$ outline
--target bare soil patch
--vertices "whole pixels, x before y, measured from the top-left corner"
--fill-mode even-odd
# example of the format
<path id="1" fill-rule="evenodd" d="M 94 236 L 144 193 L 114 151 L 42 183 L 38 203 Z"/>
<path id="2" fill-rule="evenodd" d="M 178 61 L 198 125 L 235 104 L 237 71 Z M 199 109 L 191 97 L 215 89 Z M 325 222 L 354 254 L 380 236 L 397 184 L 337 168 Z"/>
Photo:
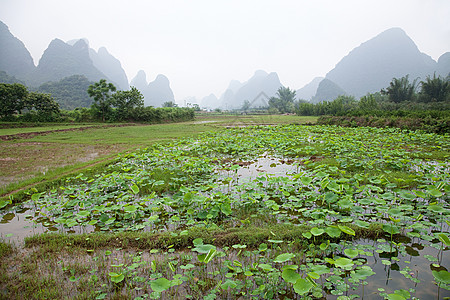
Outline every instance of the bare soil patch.
<path id="1" fill-rule="evenodd" d="M 125 123 L 127 124 L 115 124 L 107 125 L 95 126 L 91 126 L 72 128 L 53 130 L 45 131 L 41 131 L 22 133 L 15 134 L 9 135 L 0 135 L 0 140 L 6 141 L 10 140 L 23 139 L 28 139 L 41 135 L 45 135 L 57 132 L 79 131 L 84 131 L 90 129 L 95 129 L 112 127 L 116 127 L 135 126 L 139 124 L 129 123 Z"/>

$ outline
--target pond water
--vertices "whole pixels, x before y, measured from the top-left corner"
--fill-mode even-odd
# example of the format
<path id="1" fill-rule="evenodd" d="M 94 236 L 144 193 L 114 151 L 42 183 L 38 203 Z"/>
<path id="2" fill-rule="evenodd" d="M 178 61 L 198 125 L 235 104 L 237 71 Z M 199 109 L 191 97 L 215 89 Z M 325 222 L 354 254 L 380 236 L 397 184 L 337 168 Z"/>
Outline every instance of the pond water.
<path id="1" fill-rule="evenodd" d="M 297 173 L 300 169 L 300 160 L 286 159 L 276 158 L 266 153 L 250 161 L 234 161 L 228 164 L 228 168 L 233 166 L 240 167 L 235 170 L 220 169 L 218 172 L 221 177 L 226 176 L 230 177 L 238 182 L 248 182 L 259 176 L 268 176 L 272 177 L 285 176 L 289 176 Z"/>
<path id="2" fill-rule="evenodd" d="M 450 251 L 448 248 L 442 251 L 420 241 L 420 243 L 414 240 L 407 244 L 406 255 L 401 254 L 397 251 L 390 253 L 379 253 L 375 250 L 371 251 L 373 256 L 363 256 L 367 261 L 365 265 L 369 265 L 376 274 L 367 279 L 368 283 L 364 288 L 360 287 L 354 293 L 364 295 L 363 299 L 380 299 L 379 293 L 379 289 L 383 288 L 388 295 L 396 290 L 403 289 L 405 290 L 414 289 L 415 293 L 410 294 L 418 299 L 424 300 L 441 299 L 445 299 L 450 296 L 450 291 L 440 288 L 434 283 L 433 270 L 438 271 L 446 269 L 441 266 L 449 263 L 450 259 Z M 366 239 L 354 242 L 359 245 L 367 245 L 377 248 L 383 244 Z M 406 278 L 406 276 L 420 280 L 420 283 L 415 283 L 411 280 Z M 432 262 L 428 259 L 436 258 L 436 262 Z M 440 264 L 440 267 L 433 266 L 433 263 Z M 384 260 L 386 264 L 380 263 Z"/>
<path id="3" fill-rule="evenodd" d="M 35 213 L 35 209 L 23 204 L 4 210 L 0 215 L 0 236 L 6 241 L 12 242 L 15 244 L 19 245 L 23 244 L 24 238 L 30 236 L 47 232 L 74 233 L 82 233 L 95 231 L 93 226 L 86 226 L 84 227 L 80 226 L 74 227 L 69 230 L 58 224 L 48 222 L 47 218 L 40 217 L 38 213 Z"/>

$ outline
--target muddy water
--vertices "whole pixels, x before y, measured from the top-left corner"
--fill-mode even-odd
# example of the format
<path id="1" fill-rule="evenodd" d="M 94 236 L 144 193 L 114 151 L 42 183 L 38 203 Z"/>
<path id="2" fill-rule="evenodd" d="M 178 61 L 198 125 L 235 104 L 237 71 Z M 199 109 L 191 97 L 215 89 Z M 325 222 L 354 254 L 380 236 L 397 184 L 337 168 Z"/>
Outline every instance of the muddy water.
<path id="1" fill-rule="evenodd" d="M 406 290 L 413 289 L 416 291 L 410 295 L 422 300 L 443 299 L 450 296 L 450 291 L 440 288 L 434 283 L 433 270 L 440 271 L 446 268 L 433 266 L 433 264 L 445 264 L 450 261 L 450 249 L 442 251 L 421 242 L 421 244 L 412 242 L 407 246 L 407 255 L 402 255 L 397 252 L 379 254 L 375 251 L 372 252 L 374 256 L 362 256 L 367 259 L 366 265 L 370 266 L 376 274 L 371 276 L 366 279 L 368 283 L 364 288 L 361 287 L 357 290 L 349 294 L 360 294 L 362 299 L 380 299 L 379 292 L 379 288 L 383 288 L 388 295 L 397 290 L 402 289 Z M 372 245 L 376 247 L 380 244 L 369 240 L 358 240 L 356 244 Z M 406 278 L 404 273 L 421 281 L 417 284 Z M 425 257 L 426 254 L 436 258 L 439 258 L 437 262 L 432 262 Z M 391 265 L 382 264 L 382 260 L 390 261 Z"/>
<path id="2" fill-rule="evenodd" d="M 32 235 L 42 233 L 46 231 L 46 227 L 41 223 L 31 221 L 35 216 L 31 209 L 26 207 L 18 206 L 3 212 L 0 222 L 0 233 L 2 238 L 7 241 L 13 242 L 17 244 L 22 243 L 24 238 Z"/>
<path id="3" fill-rule="evenodd" d="M 284 176 L 288 176 L 296 173 L 300 170 L 299 161 L 290 160 L 278 158 L 265 154 L 252 161 L 233 162 L 234 165 L 238 165 L 241 167 L 238 169 L 233 171 L 231 170 L 220 170 L 219 174 L 223 176 L 228 176 L 235 179 L 239 182 L 240 181 L 245 181 L 247 182 L 252 180 L 259 176 L 265 176 L 267 175 L 273 177 Z"/>
<path id="4" fill-rule="evenodd" d="M 82 233 L 95 231 L 92 226 L 88 226 L 84 227 L 80 226 L 75 227 L 70 230 L 65 229 L 61 225 L 47 222 L 47 219 L 40 217 L 38 213 L 37 214 L 33 208 L 21 205 L 2 211 L 0 218 L 0 236 L 3 240 L 11 242 L 17 245 L 23 244 L 24 238 L 30 236 L 47 232 L 76 233 Z"/>

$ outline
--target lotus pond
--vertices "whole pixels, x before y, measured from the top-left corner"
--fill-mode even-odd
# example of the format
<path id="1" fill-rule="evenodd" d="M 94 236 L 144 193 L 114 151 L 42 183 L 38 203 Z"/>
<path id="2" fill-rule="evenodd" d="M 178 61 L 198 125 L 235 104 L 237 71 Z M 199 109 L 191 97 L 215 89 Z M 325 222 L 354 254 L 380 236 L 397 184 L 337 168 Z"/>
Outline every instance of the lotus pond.
<path id="1" fill-rule="evenodd" d="M 79 175 L 52 191 L 34 191 L 29 201 L 12 208 L 7 201 L 0 203 L 2 222 L 0 229 L 3 234 L 13 233 L 19 235 L 26 219 L 34 232 L 57 232 L 70 235 L 84 233 L 88 241 L 91 234 L 119 235 L 136 231 L 135 243 L 141 246 L 128 250 L 95 248 L 78 257 L 87 268 L 84 272 L 70 268 L 70 257 L 60 261 L 59 268 L 68 281 L 73 283 L 71 295 L 77 294 L 77 283 L 90 284 L 98 300 L 120 293 L 136 299 L 152 298 L 266 299 L 445 299 L 450 297 L 449 213 L 450 169 L 449 158 L 450 138 L 446 136 L 390 129 L 284 125 L 280 126 L 257 126 L 206 133 L 195 139 L 183 139 L 164 145 L 157 145 L 122 157 L 102 172 L 93 176 Z M 166 236 L 165 242 L 158 242 L 158 236 Z M 24 241 L 30 243 L 37 237 L 32 237 Z"/>

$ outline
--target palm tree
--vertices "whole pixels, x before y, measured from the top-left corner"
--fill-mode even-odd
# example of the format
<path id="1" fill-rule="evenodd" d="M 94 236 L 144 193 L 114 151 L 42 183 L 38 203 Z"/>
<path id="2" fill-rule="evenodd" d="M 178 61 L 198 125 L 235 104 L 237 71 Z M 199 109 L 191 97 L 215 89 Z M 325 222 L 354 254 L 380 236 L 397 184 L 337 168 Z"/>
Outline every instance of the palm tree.
<path id="1" fill-rule="evenodd" d="M 393 102 L 398 103 L 407 100 L 413 100 L 416 91 L 417 85 L 417 78 L 411 84 L 409 81 L 409 74 L 399 79 L 397 78 L 393 78 L 386 90 L 382 89 L 381 93 L 389 96 L 389 100 Z"/>
<path id="2" fill-rule="evenodd" d="M 436 74 L 434 74 L 433 77 L 427 76 L 426 81 L 422 81 L 421 84 L 420 99 L 425 102 L 438 102 L 443 101 L 450 100 L 450 78 L 448 77 L 444 79 L 440 76 L 436 77 Z"/>

